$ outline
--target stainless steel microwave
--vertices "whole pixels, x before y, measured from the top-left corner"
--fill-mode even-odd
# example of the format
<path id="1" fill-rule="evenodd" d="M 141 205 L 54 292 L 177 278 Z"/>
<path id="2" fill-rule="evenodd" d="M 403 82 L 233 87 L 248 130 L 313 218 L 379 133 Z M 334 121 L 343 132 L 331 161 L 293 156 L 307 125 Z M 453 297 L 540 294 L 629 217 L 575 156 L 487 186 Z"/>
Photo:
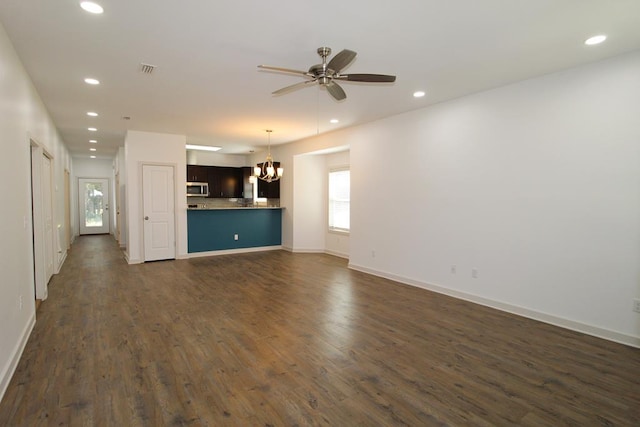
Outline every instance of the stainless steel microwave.
<path id="1" fill-rule="evenodd" d="M 187 196 L 208 197 L 209 195 L 209 188 L 208 183 L 204 182 L 187 182 Z"/>

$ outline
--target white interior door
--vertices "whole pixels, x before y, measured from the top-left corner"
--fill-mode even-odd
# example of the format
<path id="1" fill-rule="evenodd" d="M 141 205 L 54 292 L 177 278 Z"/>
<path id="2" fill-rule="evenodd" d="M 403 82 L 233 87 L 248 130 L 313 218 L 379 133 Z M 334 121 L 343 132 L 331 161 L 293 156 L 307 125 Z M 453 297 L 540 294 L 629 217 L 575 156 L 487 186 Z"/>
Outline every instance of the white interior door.
<path id="1" fill-rule="evenodd" d="M 50 158 L 43 154 L 42 159 L 42 209 L 44 229 L 44 239 L 45 283 L 48 283 L 54 272 L 54 230 L 51 177 L 52 177 L 52 163 Z"/>
<path id="2" fill-rule="evenodd" d="M 174 176 L 174 170 L 173 166 L 143 165 L 143 214 L 144 260 L 149 261 L 169 259 L 174 259 L 176 251 L 175 247 Z"/>
<path id="3" fill-rule="evenodd" d="M 115 217 L 115 232 L 116 240 L 119 244 L 121 242 L 120 229 L 121 229 L 120 204 L 120 184 L 119 173 L 115 173 L 115 198 L 114 200 L 116 212 Z"/>
<path id="4" fill-rule="evenodd" d="M 34 277 L 35 299 L 45 300 L 48 294 L 47 285 L 55 270 L 55 235 L 52 180 L 53 174 L 53 167 L 52 160 L 36 142 L 31 139 L 31 162 L 32 208 Z"/>
<path id="5" fill-rule="evenodd" d="M 79 204 L 80 234 L 107 234 L 110 232 L 109 209 L 109 179 L 87 178 L 79 178 Z"/>

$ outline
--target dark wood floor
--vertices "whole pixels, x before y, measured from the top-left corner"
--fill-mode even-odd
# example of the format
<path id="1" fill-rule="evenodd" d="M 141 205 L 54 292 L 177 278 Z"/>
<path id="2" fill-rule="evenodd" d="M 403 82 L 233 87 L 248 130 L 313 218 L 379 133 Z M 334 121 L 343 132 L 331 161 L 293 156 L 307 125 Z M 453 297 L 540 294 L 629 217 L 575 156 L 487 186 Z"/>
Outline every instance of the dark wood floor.
<path id="1" fill-rule="evenodd" d="M 37 324 L 0 407 L 0 426 L 123 426 L 238 425 L 242 426 L 347 425 L 494 425 L 553 426 L 640 425 L 640 350 L 594 338 L 350 270 L 344 260 L 326 255 L 289 253 L 280 251 L 150 263 L 128 267 L 115 243 L 109 236 L 88 236 L 77 239 L 62 270 L 50 283 L 49 297 L 39 309 Z"/>

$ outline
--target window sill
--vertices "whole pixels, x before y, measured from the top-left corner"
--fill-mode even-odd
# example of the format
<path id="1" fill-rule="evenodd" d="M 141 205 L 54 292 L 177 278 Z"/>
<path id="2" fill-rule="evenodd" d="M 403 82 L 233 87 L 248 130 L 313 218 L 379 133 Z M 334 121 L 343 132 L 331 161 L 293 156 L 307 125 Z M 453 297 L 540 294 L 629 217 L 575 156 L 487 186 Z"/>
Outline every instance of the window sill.
<path id="1" fill-rule="evenodd" d="M 329 228 L 328 231 L 329 233 L 343 235 L 348 235 L 350 234 L 350 230 L 338 229 Z"/>

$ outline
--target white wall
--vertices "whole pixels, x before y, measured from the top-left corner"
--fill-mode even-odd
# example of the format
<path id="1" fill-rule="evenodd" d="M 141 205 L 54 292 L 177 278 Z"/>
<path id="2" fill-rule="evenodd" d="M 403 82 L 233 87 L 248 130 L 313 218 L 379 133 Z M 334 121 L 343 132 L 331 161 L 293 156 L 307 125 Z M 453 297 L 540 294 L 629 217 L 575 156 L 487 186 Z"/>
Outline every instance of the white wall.
<path id="1" fill-rule="evenodd" d="M 2 26 L 0 25 L 0 102 L 2 109 L 0 116 L 0 191 L 4 208 L 0 212 L 0 270 L 2 277 L 0 284 L 0 398 L 4 393 L 35 321 L 32 227 L 31 215 L 30 156 L 30 137 L 53 157 L 54 190 L 53 194 L 54 214 L 54 224 L 64 226 L 64 168 L 71 169 L 68 153 L 50 117 L 33 86 Z M 59 233 L 55 233 L 56 244 Z M 20 308 L 20 297 L 24 303 Z"/>
<path id="2" fill-rule="evenodd" d="M 114 235 L 115 229 L 115 214 L 116 208 L 115 199 L 114 166 L 114 161 L 109 159 L 95 159 L 74 157 L 72 160 L 74 172 L 71 183 L 72 189 L 76 203 L 73 208 L 76 212 L 76 218 L 79 218 L 79 190 L 79 178 L 100 178 L 109 180 L 109 199 L 108 203 L 110 208 L 109 216 L 110 226 L 110 233 Z M 72 226 L 79 232 L 79 224 L 76 219 L 76 223 Z"/>
<path id="3" fill-rule="evenodd" d="M 236 154 L 226 154 L 196 150 L 186 150 L 187 164 L 215 166 L 241 167 L 250 166 L 247 162 L 247 156 Z"/>
<path id="4" fill-rule="evenodd" d="M 143 246 L 142 191 L 141 180 L 143 163 L 171 165 L 175 167 L 176 233 L 176 254 L 178 258 L 187 256 L 186 178 L 186 161 L 185 150 L 186 136 L 134 131 L 128 131 L 125 140 L 126 190 L 126 225 L 127 245 L 125 253 L 129 263 L 139 263 L 144 261 Z"/>
<path id="5" fill-rule="evenodd" d="M 425 286 L 435 285 L 466 298 L 484 300 L 514 311 L 521 307 L 542 319 L 562 323 L 618 340 L 640 344 L 640 314 L 632 312 L 632 299 L 640 297 L 639 280 L 640 188 L 640 54 L 635 54 L 538 78 L 373 123 L 345 135 L 351 146 L 352 206 L 351 265 Z M 371 165 L 386 165 L 386 174 L 371 173 Z M 478 272 L 477 279 L 471 278 L 474 267 Z M 451 265 L 456 265 L 457 273 L 451 274 Z"/>
<path id="6" fill-rule="evenodd" d="M 347 258 L 349 257 L 349 250 L 350 234 L 330 231 L 328 229 L 328 174 L 330 170 L 341 168 L 350 168 L 350 151 L 343 151 L 332 154 L 325 155 L 325 182 L 323 195 L 325 216 L 324 220 L 325 240 L 325 251 L 334 255 Z"/>
<path id="7" fill-rule="evenodd" d="M 77 183 L 77 178 L 100 178 L 113 179 L 114 171 L 113 160 L 109 159 L 94 159 L 74 157 L 73 159 L 74 173 L 74 177 Z"/>
<path id="8" fill-rule="evenodd" d="M 325 212 L 324 196 L 326 192 L 325 175 L 325 156 L 313 155 L 300 155 L 293 158 L 293 170 L 289 173 L 293 173 L 293 223 L 293 245 L 286 248 L 295 252 L 324 252 Z"/>
<path id="9" fill-rule="evenodd" d="M 289 168 L 294 156 L 333 147 L 350 146 L 351 206 L 350 261 L 351 267 L 640 347 L 640 315 L 632 311 L 632 300 L 640 297 L 640 78 L 640 51 L 634 53 L 469 96 L 416 111 L 275 148 L 273 155 Z M 283 222 L 283 246 L 292 248 L 297 229 L 292 175 L 284 175 L 281 202 L 288 210 Z M 295 174 L 295 179 L 305 180 L 305 174 Z M 472 279 L 472 269 L 477 269 L 478 277 Z"/>

